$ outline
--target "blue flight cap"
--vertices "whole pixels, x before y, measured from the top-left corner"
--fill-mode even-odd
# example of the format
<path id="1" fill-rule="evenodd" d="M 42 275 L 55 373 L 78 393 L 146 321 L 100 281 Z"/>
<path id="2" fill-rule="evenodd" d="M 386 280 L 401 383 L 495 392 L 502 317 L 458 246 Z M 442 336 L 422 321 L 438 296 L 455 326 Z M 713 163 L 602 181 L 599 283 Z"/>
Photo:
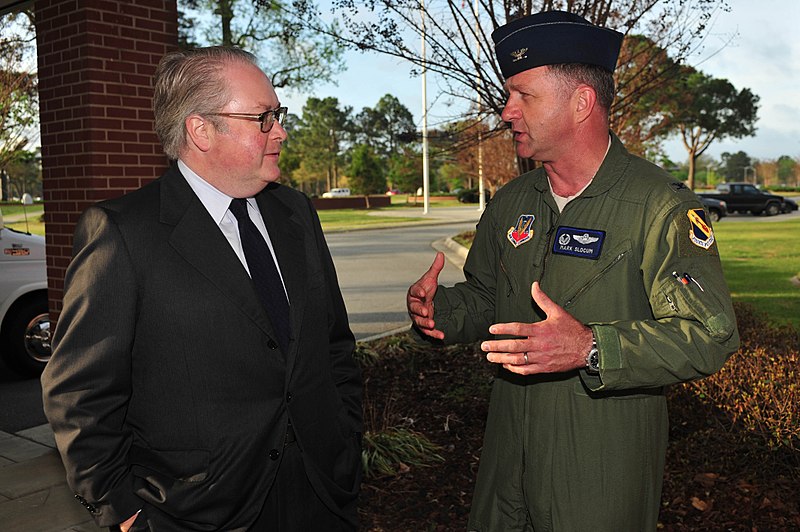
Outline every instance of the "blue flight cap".
<path id="1" fill-rule="evenodd" d="M 575 63 L 596 65 L 610 72 L 614 71 L 623 38 L 623 34 L 613 30 L 594 25 L 578 15 L 561 11 L 548 11 L 522 17 L 496 29 L 491 35 L 495 45 L 495 51 L 503 76 L 508 78 L 520 72 L 544 65 Z"/>

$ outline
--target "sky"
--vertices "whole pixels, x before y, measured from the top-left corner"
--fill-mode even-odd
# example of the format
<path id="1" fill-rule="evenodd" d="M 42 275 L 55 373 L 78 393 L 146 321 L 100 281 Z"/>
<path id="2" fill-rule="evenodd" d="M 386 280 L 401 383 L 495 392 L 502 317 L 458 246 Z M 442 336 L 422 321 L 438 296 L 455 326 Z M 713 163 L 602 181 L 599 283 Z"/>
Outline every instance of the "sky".
<path id="1" fill-rule="evenodd" d="M 760 97 L 756 136 L 714 142 L 705 152 L 717 160 L 722 153 L 744 151 L 751 157 L 762 160 L 776 159 L 782 155 L 800 158 L 800 40 L 796 27 L 800 19 L 800 0 L 729 0 L 730 12 L 717 11 L 702 49 L 689 58 L 689 64 L 713 77 L 727 79 L 739 90 L 747 88 Z M 320 98 L 331 96 L 338 98 L 341 105 L 351 106 L 356 113 L 365 107 L 373 107 L 383 94 L 393 94 L 412 112 L 419 127 L 422 123 L 422 79 L 410 75 L 410 65 L 387 56 L 371 53 L 348 52 L 345 58 L 349 69 L 337 77 L 337 85 L 327 84 L 313 88 L 313 96 Z M 441 96 L 435 79 L 429 75 L 427 79 L 428 125 L 433 125 L 454 113 Z M 664 151 L 674 162 L 685 162 L 688 154 L 679 139 L 673 138 L 664 143 Z M 307 96 L 278 90 L 279 96 L 294 114 L 300 115 Z"/>

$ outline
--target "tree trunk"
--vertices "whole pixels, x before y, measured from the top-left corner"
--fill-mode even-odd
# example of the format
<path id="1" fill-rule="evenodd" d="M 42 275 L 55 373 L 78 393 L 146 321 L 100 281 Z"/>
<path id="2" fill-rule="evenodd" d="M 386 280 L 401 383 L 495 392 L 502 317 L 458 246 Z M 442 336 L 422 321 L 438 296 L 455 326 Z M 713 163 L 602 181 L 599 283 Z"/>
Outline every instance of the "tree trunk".
<path id="1" fill-rule="evenodd" d="M 696 163 L 697 155 L 694 150 L 690 150 L 688 160 L 688 170 L 687 185 L 689 189 L 694 190 L 695 180 Z"/>
<path id="2" fill-rule="evenodd" d="M 222 31 L 222 44 L 225 46 L 232 46 L 232 42 L 231 21 L 233 17 L 231 0 L 218 0 L 217 7 L 217 12 L 220 16 Z"/>

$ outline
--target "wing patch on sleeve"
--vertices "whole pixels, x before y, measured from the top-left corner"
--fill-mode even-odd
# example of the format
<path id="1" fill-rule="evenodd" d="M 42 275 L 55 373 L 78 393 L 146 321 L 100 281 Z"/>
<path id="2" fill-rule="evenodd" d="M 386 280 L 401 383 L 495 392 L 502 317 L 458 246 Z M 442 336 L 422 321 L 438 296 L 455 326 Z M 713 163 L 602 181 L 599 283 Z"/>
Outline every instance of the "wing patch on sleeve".
<path id="1" fill-rule="evenodd" d="M 716 238 L 712 227 L 708 221 L 706 211 L 702 208 L 688 209 L 685 214 L 677 214 L 675 221 L 678 229 L 679 249 L 680 256 L 687 257 L 701 255 L 707 252 L 713 255 L 717 255 Z"/>

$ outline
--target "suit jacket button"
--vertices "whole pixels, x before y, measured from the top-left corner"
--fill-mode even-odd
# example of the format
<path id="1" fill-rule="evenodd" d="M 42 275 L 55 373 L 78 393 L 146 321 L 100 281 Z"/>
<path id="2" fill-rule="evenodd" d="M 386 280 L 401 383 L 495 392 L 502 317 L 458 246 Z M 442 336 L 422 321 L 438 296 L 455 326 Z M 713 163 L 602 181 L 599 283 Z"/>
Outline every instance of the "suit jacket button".
<path id="1" fill-rule="evenodd" d="M 272 339 L 270 339 L 267 345 L 270 350 L 274 350 L 278 348 L 278 344 Z"/>
<path id="2" fill-rule="evenodd" d="M 288 392 L 286 396 L 286 402 L 289 403 L 291 402 L 293 398 L 293 394 L 290 392 Z"/>
<path id="3" fill-rule="evenodd" d="M 280 455 L 280 453 L 277 449 L 273 449 L 269 451 L 269 455 L 270 459 L 274 461 L 278 459 Z"/>
<path id="4" fill-rule="evenodd" d="M 85 498 L 78 494 L 75 494 L 74 497 L 79 501 L 81 505 L 85 507 L 90 513 L 95 514 L 98 512 L 97 508 L 86 500 Z"/>

